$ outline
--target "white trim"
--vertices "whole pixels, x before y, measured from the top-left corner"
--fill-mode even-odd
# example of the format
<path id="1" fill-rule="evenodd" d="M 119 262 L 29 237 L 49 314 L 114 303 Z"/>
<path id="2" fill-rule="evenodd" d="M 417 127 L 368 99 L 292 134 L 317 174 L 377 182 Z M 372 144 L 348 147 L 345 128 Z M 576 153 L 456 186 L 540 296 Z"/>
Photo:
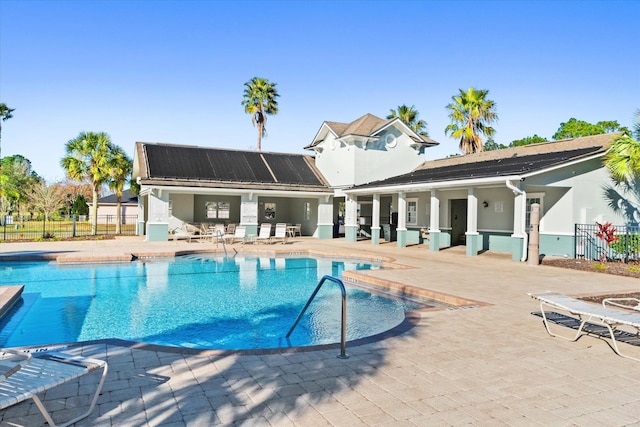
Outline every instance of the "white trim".
<path id="1" fill-rule="evenodd" d="M 412 183 L 400 185 L 377 187 L 373 187 L 353 189 L 344 189 L 345 194 L 366 194 L 385 193 L 408 192 L 422 192 L 429 191 L 433 189 L 449 189 L 453 188 L 492 184 L 500 185 L 504 185 L 505 180 L 520 181 L 522 176 L 517 176 L 481 178 L 452 181 L 443 181 L 427 183 Z"/>
<path id="2" fill-rule="evenodd" d="M 417 198 L 406 198 L 406 207 L 407 213 L 406 226 L 416 226 L 418 225 L 419 199 L 419 198 L 415 197 Z M 416 208 L 414 213 L 415 217 L 415 221 L 411 222 L 409 220 L 409 205 L 414 202 L 415 202 L 415 206 Z"/>
<path id="3" fill-rule="evenodd" d="M 302 197 L 330 197 L 334 195 L 326 192 L 321 192 L 285 190 L 263 190 L 249 189 L 245 190 L 234 188 L 214 188 L 174 186 L 147 185 L 141 194 L 149 193 L 154 189 L 163 190 L 173 194 L 178 193 L 197 195 L 211 195 L 224 194 L 241 196 L 252 193 L 259 197 L 264 196 L 295 198 Z"/>

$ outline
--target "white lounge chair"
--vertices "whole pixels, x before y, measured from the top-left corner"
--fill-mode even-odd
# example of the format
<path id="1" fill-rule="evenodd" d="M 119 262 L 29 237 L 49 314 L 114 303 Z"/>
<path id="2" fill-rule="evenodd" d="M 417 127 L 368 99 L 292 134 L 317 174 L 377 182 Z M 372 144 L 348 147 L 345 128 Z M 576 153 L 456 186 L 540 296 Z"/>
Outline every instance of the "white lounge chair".
<path id="1" fill-rule="evenodd" d="M 288 228 L 286 223 L 277 223 L 276 225 L 274 239 L 278 240 L 282 238 L 282 243 L 285 244 L 286 242 L 287 234 L 287 230 Z"/>
<path id="2" fill-rule="evenodd" d="M 552 336 L 574 341 L 584 334 L 583 329 L 587 322 L 591 322 L 599 324 L 607 328 L 611 337 L 614 351 L 619 355 L 633 360 L 640 361 L 640 359 L 623 354 L 619 351 L 615 332 L 621 326 L 625 326 L 635 328 L 635 333 L 640 339 L 640 313 L 601 306 L 590 303 L 554 292 L 547 291 L 543 292 L 529 292 L 528 295 L 540 302 L 540 308 L 546 330 Z M 558 310 L 565 311 L 578 317 L 580 324 L 576 335 L 572 338 L 556 334 L 551 331 L 545 310 L 545 306 Z"/>
<path id="3" fill-rule="evenodd" d="M 65 427 L 89 416 L 94 409 L 108 371 L 108 366 L 105 361 L 60 353 L 48 352 L 33 355 L 12 350 L 2 349 L 0 353 L 0 366 L 4 373 L 0 378 L 0 409 L 4 409 L 31 398 L 39 409 L 49 425 L 55 427 L 56 425 L 40 399 L 37 395 L 57 386 L 99 369 L 103 370 L 88 411 L 67 422 L 57 425 L 61 427 Z"/>
<path id="4" fill-rule="evenodd" d="M 262 223 L 260 226 L 259 234 L 256 238 L 255 242 L 258 243 L 271 243 L 271 228 L 272 224 L 270 223 Z"/>
<path id="5" fill-rule="evenodd" d="M 244 243 L 245 238 L 246 234 L 246 230 L 245 226 L 237 226 L 233 235 L 228 234 L 224 236 L 225 240 L 225 242 L 232 244 L 236 242 L 239 242 Z"/>

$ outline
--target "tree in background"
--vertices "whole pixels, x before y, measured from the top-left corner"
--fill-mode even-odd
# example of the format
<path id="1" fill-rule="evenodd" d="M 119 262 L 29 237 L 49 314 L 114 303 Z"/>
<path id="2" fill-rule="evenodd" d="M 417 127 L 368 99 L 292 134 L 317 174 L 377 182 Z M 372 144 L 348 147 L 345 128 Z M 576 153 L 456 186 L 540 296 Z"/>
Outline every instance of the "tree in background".
<path id="1" fill-rule="evenodd" d="M 0 157 L 1 159 L 1 122 L 5 121 L 13 117 L 12 113 L 15 109 L 10 108 L 4 103 L 0 103 Z"/>
<path id="2" fill-rule="evenodd" d="M 619 125 L 618 121 L 602 121 L 592 124 L 584 121 L 571 118 L 567 122 L 561 123 L 559 128 L 552 137 L 555 140 L 560 140 L 609 133 L 619 131 L 629 134 L 629 130 L 625 127 Z"/>
<path id="3" fill-rule="evenodd" d="M 276 83 L 271 83 L 266 79 L 258 77 L 254 77 L 250 81 L 245 83 L 244 98 L 241 104 L 245 107 L 245 113 L 250 114 L 252 123 L 257 129 L 257 150 L 261 152 L 261 142 L 262 138 L 267 136 L 266 127 L 267 115 L 274 115 L 278 113 L 278 104 L 276 100 L 279 95 L 276 88 Z"/>
<path id="4" fill-rule="evenodd" d="M 77 137 L 68 141 L 65 147 L 66 155 L 61 161 L 61 165 L 65 170 L 69 178 L 81 182 L 87 181 L 91 183 L 92 189 L 92 221 L 91 226 L 93 235 L 97 235 L 97 212 L 99 192 L 100 187 L 108 181 L 111 175 L 110 172 L 109 161 L 112 145 L 110 137 L 104 132 L 97 133 L 91 132 L 81 132 Z"/>
<path id="5" fill-rule="evenodd" d="M 458 96 L 452 96 L 453 102 L 445 106 L 449 111 L 449 117 L 452 123 L 445 128 L 445 134 L 460 140 L 460 150 L 465 154 L 469 154 L 482 151 L 483 147 L 482 135 L 490 139 L 494 134 L 496 130 L 489 125 L 498 121 L 495 102 L 486 98 L 489 92 L 488 90 L 477 90 L 473 88 L 469 88 L 466 92 L 460 89 Z"/>
<path id="6" fill-rule="evenodd" d="M 512 141 L 509 145 L 509 147 L 514 147 L 523 146 L 540 143 L 546 142 L 548 141 L 546 138 L 538 136 L 537 134 L 532 135 L 534 136 L 529 136 L 521 139 Z"/>
<path id="7" fill-rule="evenodd" d="M 518 140 L 514 140 L 507 146 L 500 144 L 496 143 L 493 139 L 489 139 L 483 146 L 484 151 L 492 151 L 496 150 L 516 147 L 529 145 L 538 143 L 547 142 L 547 139 L 546 139 L 535 134 L 536 135 L 523 138 Z"/>
<path id="8" fill-rule="evenodd" d="M 64 212 L 66 215 L 77 214 L 73 212 L 73 207 L 76 200 L 81 196 L 86 200 L 90 199 L 92 195 L 92 188 L 91 184 L 85 182 L 79 183 L 68 178 L 56 184 L 59 188 L 61 193 L 65 195 L 65 203 Z M 83 214 L 84 215 L 88 214 L 88 212 Z"/>
<path id="9" fill-rule="evenodd" d="M 133 168 L 133 163 L 121 147 L 113 145 L 108 162 L 109 174 L 109 178 L 107 182 L 109 188 L 115 192 L 117 200 L 116 209 L 116 234 L 121 234 L 122 212 L 122 195 L 125 183 L 128 182 Z"/>
<path id="10" fill-rule="evenodd" d="M 89 213 L 89 208 L 88 204 L 84 195 L 80 194 L 78 196 L 73 203 L 72 210 L 71 208 L 71 213 L 74 215 L 88 215 Z"/>
<path id="11" fill-rule="evenodd" d="M 28 202 L 27 195 L 31 192 L 33 187 L 42 181 L 42 178 L 37 175 L 32 169 L 30 160 L 21 155 L 13 155 L 2 158 L 0 162 L 2 166 L 0 173 L 0 213 L 4 216 L 14 211 L 23 212 Z"/>
<path id="12" fill-rule="evenodd" d="M 398 118 L 413 131 L 417 134 L 424 137 L 428 137 L 427 126 L 426 122 L 418 119 L 419 113 L 415 108 L 415 106 L 408 107 L 408 106 L 404 104 L 397 107 L 397 110 L 391 109 L 389 115 L 385 118 L 390 119 Z"/>
<path id="13" fill-rule="evenodd" d="M 65 201 L 64 195 L 60 192 L 58 187 L 54 185 L 48 185 L 43 181 L 34 186 L 31 193 L 29 195 L 29 200 L 34 210 L 43 214 L 45 224 L 44 228 L 46 229 L 46 224 L 51 216 L 64 207 Z M 46 233 L 43 237 L 47 237 Z"/>

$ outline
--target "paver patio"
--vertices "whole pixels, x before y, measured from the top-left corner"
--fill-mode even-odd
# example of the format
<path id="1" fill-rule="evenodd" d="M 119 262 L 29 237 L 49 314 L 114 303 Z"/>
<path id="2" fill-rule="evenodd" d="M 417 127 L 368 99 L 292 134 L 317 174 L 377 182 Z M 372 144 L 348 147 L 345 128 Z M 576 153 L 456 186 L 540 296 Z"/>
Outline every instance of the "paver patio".
<path id="1" fill-rule="evenodd" d="M 638 290 L 638 279 L 523 264 L 511 261 L 510 255 L 487 253 L 470 258 L 457 248 L 435 253 L 422 246 L 398 248 L 393 244 L 372 245 L 367 241 L 349 244 L 340 239 L 329 241 L 298 237 L 290 247 L 375 256 L 386 256 L 409 268 L 369 271 L 375 277 L 488 303 L 484 306 L 423 312 L 416 326 L 397 336 L 358 346 L 348 345 L 349 360 L 337 359 L 338 348 L 256 355 L 239 352 L 169 352 L 119 345 L 118 341 L 93 343 L 67 350 L 109 360 L 110 370 L 95 412 L 78 426 L 208 426 L 212 425 L 317 426 L 542 425 L 617 426 L 640 425 L 640 364 L 617 356 L 604 340 L 589 336 L 572 343 L 548 336 L 540 319 L 530 313 L 538 310 L 537 303 L 526 295 L 527 291 L 548 289 L 571 295 Z M 176 242 L 143 242 L 138 237 L 105 241 L 2 244 L 0 256 L 48 253 L 74 257 L 117 256 L 130 253 L 165 254 L 183 250 L 212 249 L 211 244 Z M 54 419 L 64 419 L 88 406 L 91 384 L 98 376 L 87 376 L 47 393 L 44 400 Z M 1 426 L 44 426 L 43 418 L 33 403 L 25 402 L 0 412 Z M 262 250 L 282 249 L 274 246 Z"/>

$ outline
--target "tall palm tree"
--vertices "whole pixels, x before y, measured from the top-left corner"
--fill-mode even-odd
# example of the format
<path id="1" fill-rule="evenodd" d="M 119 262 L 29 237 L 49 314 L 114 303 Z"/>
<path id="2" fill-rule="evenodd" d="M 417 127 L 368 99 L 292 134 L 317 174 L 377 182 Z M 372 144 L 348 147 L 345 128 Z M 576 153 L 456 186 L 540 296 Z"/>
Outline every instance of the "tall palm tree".
<path id="1" fill-rule="evenodd" d="M 274 115 L 278 113 L 278 105 L 276 99 L 279 95 L 276 88 L 277 83 L 271 83 L 265 78 L 255 77 L 245 83 L 244 97 L 242 104 L 245 108 L 245 113 L 251 114 L 252 124 L 257 127 L 257 150 L 261 152 L 261 142 L 262 138 L 267 136 L 266 131 L 266 127 L 267 115 Z"/>
<path id="2" fill-rule="evenodd" d="M 112 148 L 112 144 L 109 136 L 103 132 L 98 133 L 90 132 L 81 132 L 77 137 L 68 141 L 65 147 L 67 155 L 61 160 L 61 165 L 66 171 L 68 177 L 79 182 L 88 181 L 92 187 L 92 197 L 93 203 L 91 209 L 92 223 L 91 225 L 92 235 L 97 235 L 97 218 L 98 194 L 100 186 L 107 182 L 110 176 L 109 158 Z"/>
<path id="3" fill-rule="evenodd" d="M 116 234 L 120 234 L 122 221 L 121 217 L 122 213 L 122 209 L 121 205 L 122 201 L 122 195 L 125 183 L 127 182 L 133 168 L 133 163 L 121 147 L 114 145 L 112 148 L 108 162 L 110 176 L 108 182 L 109 188 L 115 192 L 117 200 L 116 207 Z"/>
<path id="4" fill-rule="evenodd" d="M 465 154 L 469 154 L 482 151 L 483 145 L 481 134 L 490 139 L 494 135 L 495 129 L 488 125 L 498 121 L 495 102 L 485 98 L 488 94 L 488 90 L 477 90 L 473 88 L 469 88 L 466 92 L 460 89 L 458 96 L 452 96 L 453 102 L 445 106 L 449 111 L 449 117 L 453 122 L 445 128 L 445 133 L 456 139 L 460 139 L 460 149 Z"/>
<path id="5" fill-rule="evenodd" d="M 415 106 L 408 107 L 408 106 L 404 104 L 399 106 L 398 106 L 397 110 L 391 109 L 387 119 L 391 119 L 398 118 L 412 130 L 416 133 L 424 137 L 428 137 L 428 133 L 426 129 L 427 125 L 425 121 L 418 119 L 419 113 L 415 108 Z"/>
<path id="6" fill-rule="evenodd" d="M 0 126 L 0 142 L 1 140 L 1 121 L 5 121 L 13 117 L 11 113 L 16 109 L 9 108 L 5 103 L 0 103 L 0 119 L 1 117 Z M 0 143 L 0 159 L 1 157 L 1 141 Z"/>

